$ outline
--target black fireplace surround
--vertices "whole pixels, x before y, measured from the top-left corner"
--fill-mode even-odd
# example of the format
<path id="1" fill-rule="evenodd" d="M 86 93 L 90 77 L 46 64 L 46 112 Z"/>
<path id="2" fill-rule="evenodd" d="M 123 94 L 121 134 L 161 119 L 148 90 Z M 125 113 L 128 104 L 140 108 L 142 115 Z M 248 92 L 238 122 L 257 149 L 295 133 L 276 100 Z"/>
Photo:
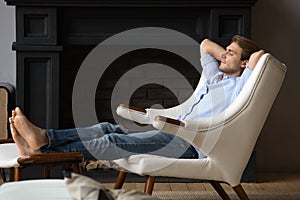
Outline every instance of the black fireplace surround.
<path id="1" fill-rule="evenodd" d="M 83 60 L 96 45 L 113 35 L 131 29 L 141 27 L 162 27 L 182 32 L 199 42 L 205 38 L 209 38 L 225 46 L 229 43 L 233 35 L 238 34 L 251 37 L 251 9 L 257 0 L 112 0 L 5 0 L 7 5 L 16 7 L 16 40 L 13 44 L 13 50 L 16 51 L 17 63 L 16 102 L 24 111 L 31 121 L 44 128 L 69 128 L 74 126 L 72 111 L 72 90 L 76 74 Z M 114 85 L 124 72 L 138 65 L 151 62 L 165 64 L 183 72 L 185 76 L 193 86 L 196 86 L 200 75 L 194 72 L 188 63 L 167 52 L 159 51 L 155 49 L 141 49 L 122 56 L 112 64 L 106 72 L 105 77 L 101 78 L 95 99 L 99 121 L 107 121 L 114 122 L 111 111 L 110 99 Z M 173 93 L 163 86 L 150 84 L 139 88 L 134 94 L 130 102 L 134 105 L 140 107 L 149 107 L 154 104 L 160 104 L 166 107 L 174 106 L 178 103 Z"/>

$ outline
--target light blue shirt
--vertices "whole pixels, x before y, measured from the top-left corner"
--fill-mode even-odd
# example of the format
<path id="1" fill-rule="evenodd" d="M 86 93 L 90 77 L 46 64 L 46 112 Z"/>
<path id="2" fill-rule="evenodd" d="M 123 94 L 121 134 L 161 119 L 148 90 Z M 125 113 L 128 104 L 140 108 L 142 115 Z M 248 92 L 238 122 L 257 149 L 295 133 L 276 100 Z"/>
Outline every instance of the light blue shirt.
<path id="1" fill-rule="evenodd" d="M 201 89 L 197 91 L 196 99 L 191 108 L 190 108 L 182 115 L 177 118 L 180 120 L 199 120 L 212 117 L 220 113 L 226 109 L 234 100 L 238 95 L 248 79 L 252 72 L 247 66 L 241 76 L 237 77 L 233 76 L 226 76 L 223 78 L 224 73 L 219 70 L 219 64 L 217 60 L 212 56 L 210 54 L 206 54 L 201 60 L 201 64 L 203 69 L 201 76 L 205 75 L 206 79 L 204 86 Z"/>
<path id="2" fill-rule="evenodd" d="M 224 73 L 219 70 L 219 64 L 217 60 L 209 54 L 207 54 L 201 59 L 201 63 L 203 70 L 201 75 L 206 77 L 205 85 L 197 91 L 197 96 L 193 105 L 183 115 L 178 117 L 179 120 L 199 120 L 212 117 L 218 114 L 226 109 L 234 100 L 238 95 L 245 84 L 247 80 L 250 76 L 253 71 L 246 67 L 241 76 L 237 77 L 233 76 L 227 76 L 223 78 Z M 194 147 L 198 153 L 199 159 L 207 157 L 202 151 L 195 147 Z"/>

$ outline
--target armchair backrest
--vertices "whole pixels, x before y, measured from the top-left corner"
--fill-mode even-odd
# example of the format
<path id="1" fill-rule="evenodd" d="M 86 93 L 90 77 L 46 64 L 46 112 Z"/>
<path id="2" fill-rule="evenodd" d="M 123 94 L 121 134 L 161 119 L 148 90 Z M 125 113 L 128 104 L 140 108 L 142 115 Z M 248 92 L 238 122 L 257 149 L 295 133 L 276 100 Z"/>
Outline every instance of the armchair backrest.
<path id="1" fill-rule="evenodd" d="M 233 103 L 210 125 L 207 136 L 201 148 L 208 155 L 208 159 L 215 164 L 214 165 L 222 175 L 225 180 L 232 185 L 238 184 L 252 152 L 262 128 L 285 77 L 285 74 L 287 69 L 285 65 L 269 54 L 264 54 L 261 58 L 249 79 L 239 95 Z"/>

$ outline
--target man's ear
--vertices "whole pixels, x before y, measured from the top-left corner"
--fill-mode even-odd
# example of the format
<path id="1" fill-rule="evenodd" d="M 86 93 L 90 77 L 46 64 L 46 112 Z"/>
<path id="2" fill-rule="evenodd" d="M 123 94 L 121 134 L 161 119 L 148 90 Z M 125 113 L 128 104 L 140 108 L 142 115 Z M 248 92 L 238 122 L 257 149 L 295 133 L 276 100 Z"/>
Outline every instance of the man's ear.
<path id="1" fill-rule="evenodd" d="M 243 60 L 241 64 L 241 68 L 244 68 L 242 69 L 246 68 L 246 66 L 249 61 L 250 60 Z"/>

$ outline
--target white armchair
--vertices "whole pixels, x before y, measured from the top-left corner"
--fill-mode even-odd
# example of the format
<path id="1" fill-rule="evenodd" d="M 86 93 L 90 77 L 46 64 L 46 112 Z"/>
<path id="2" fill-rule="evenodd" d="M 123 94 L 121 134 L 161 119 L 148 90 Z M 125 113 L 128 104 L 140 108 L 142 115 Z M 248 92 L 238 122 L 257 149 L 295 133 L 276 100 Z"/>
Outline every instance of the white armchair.
<path id="1" fill-rule="evenodd" d="M 199 121 L 180 121 L 169 119 L 182 114 L 180 113 L 186 106 L 190 106 L 195 93 L 202 87 L 204 81 L 202 76 L 194 94 L 187 101 L 180 105 L 173 108 L 165 109 L 136 109 L 130 106 L 120 105 L 117 110 L 117 114 L 123 117 L 142 124 L 151 124 L 156 128 L 176 135 L 186 140 L 198 148 L 206 154 L 208 158 L 200 159 L 179 159 L 150 155 L 136 155 L 114 161 L 122 168 L 116 183 L 115 188 L 121 188 L 125 179 L 127 172 L 148 176 L 145 188 L 145 192 L 152 194 L 154 183 L 154 177 L 161 176 L 209 180 L 220 196 L 224 199 L 230 199 L 219 183 L 221 182 L 228 183 L 236 192 L 240 199 L 248 199 L 247 195 L 240 184 L 242 174 L 247 164 L 261 130 L 284 79 L 287 67 L 271 55 L 267 53 L 262 56 L 249 79 L 237 98 L 234 101 L 225 111 L 210 119 Z"/>

